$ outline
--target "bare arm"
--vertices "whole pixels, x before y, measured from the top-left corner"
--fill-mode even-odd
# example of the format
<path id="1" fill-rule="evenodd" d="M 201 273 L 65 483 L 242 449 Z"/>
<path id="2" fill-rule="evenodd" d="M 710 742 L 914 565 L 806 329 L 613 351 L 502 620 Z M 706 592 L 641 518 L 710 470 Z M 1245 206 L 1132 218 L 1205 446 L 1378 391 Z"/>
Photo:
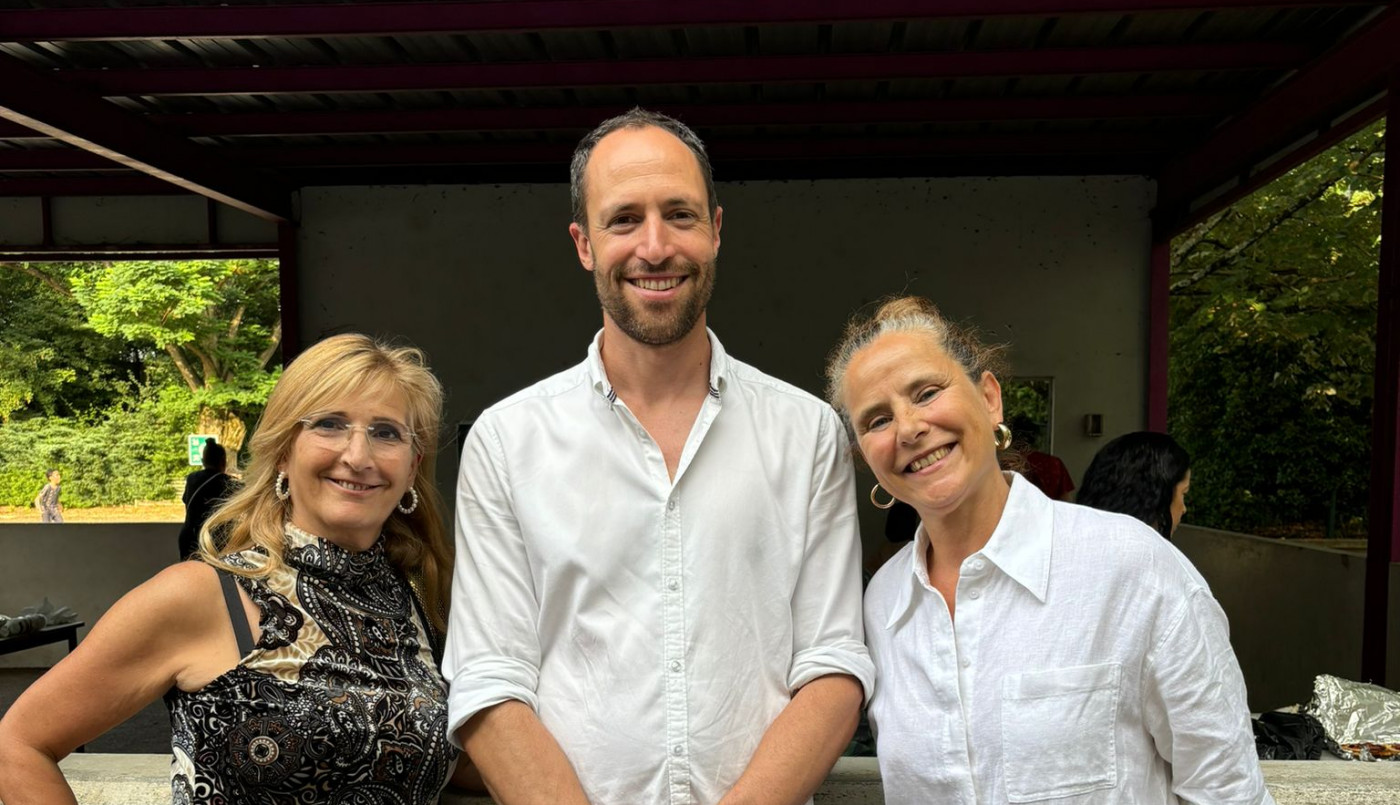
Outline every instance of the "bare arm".
<path id="1" fill-rule="evenodd" d="M 527 704 L 512 700 L 486 709 L 472 717 L 459 731 L 457 737 L 478 769 L 485 786 L 496 802 L 504 805 L 589 805 L 577 776 L 560 746 Z"/>
<path id="2" fill-rule="evenodd" d="M 744 805 L 749 802 L 767 805 L 801 805 L 811 797 L 848 744 L 858 724 L 863 692 L 861 684 L 853 677 L 844 675 L 827 675 L 814 680 L 799 690 L 765 734 L 748 766 L 733 788 L 721 801 L 721 805 Z"/>
<path id="3" fill-rule="evenodd" d="M 222 610 L 218 582 L 212 569 L 199 563 L 182 563 L 163 572 L 119 600 L 91 631 L 76 650 L 38 680 L 11 706 L 0 726 L 0 799 L 7 805 L 46 805 L 76 802 L 56 764 L 75 749 L 128 718 L 176 683 L 199 685 L 210 680 L 220 662 L 232 667 L 239 660 L 226 614 L 222 633 L 215 618 Z"/>

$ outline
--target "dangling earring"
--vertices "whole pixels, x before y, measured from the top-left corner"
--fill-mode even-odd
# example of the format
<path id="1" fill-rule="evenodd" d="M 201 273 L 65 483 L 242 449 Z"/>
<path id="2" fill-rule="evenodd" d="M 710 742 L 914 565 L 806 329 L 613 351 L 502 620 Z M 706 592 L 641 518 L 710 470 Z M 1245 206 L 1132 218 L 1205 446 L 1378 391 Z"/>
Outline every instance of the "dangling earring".
<path id="1" fill-rule="evenodd" d="M 410 487 L 408 491 L 412 499 L 412 503 L 406 507 L 401 503 L 395 507 L 401 513 L 407 515 L 413 513 L 419 505 L 419 496 L 415 488 Z"/>
<path id="2" fill-rule="evenodd" d="M 1006 450 L 1010 448 L 1012 444 L 1013 435 L 1011 430 L 1003 423 L 998 423 L 995 428 L 994 439 L 995 446 L 1000 450 Z"/>
<path id="3" fill-rule="evenodd" d="M 285 471 L 279 471 L 274 482 L 274 493 L 277 498 L 282 501 L 286 501 L 290 495 L 289 483 Z"/>
<path id="4" fill-rule="evenodd" d="M 896 500 L 892 495 L 887 502 L 883 503 L 879 502 L 876 496 L 877 492 L 881 491 L 881 487 L 878 482 L 871 490 L 870 495 L 870 499 L 873 505 L 878 508 L 884 510 L 889 509 L 895 504 Z"/>

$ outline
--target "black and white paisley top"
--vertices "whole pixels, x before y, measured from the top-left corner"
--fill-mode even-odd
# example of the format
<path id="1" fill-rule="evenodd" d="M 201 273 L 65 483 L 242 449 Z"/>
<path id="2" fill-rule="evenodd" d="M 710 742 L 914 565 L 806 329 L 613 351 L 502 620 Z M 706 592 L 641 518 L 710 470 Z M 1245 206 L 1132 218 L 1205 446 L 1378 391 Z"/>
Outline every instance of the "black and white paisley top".
<path id="1" fill-rule="evenodd" d="M 426 805 L 436 802 L 457 754 L 446 737 L 446 686 L 436 666 L 424 621 L 411 589 L 386 558 L 380 543 L 361 553 L 350 552 L 288 524 L 284 567 L 265 579 L 236 578 L 260 610 L 261 637 L 253 645 L 232 575 L 220 573 L 242 656 L 239 665 L 194 693 L 173 689 L 165 696 L 171 713 L 173 803 L 210 804 L 334 803 L 338 805 Z M 231 563 L 256 568 L 267 562 L 265 553 L 250 549 L 231 557 Z"/>

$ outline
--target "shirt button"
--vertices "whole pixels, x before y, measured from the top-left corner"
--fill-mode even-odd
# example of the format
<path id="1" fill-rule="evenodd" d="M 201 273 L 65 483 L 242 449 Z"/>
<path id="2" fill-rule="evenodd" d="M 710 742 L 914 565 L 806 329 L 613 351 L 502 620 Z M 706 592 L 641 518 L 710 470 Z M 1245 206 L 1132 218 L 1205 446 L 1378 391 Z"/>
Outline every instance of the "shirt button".
<path id="1" fill-rule="evenodd" d="M 676 500 L 672 499 L 668 502 L 667 507 L 668 509 L 674 511 L 677 505 Z"/>
<path id="2" fill-rule="evenodd" d="M 667 582 L 667 588 L 672 591 L 676 591 L 679 587 L 679 583 L 677 579 L 673 578 Z"/>
<path id="3" fill-rule="evenodd" d="M 962 667 L 966 668 L 970 667 L 971 663 L 970 659 L 966 658 L 962 658 L 961 663 Z"/>
<path id="4" fill-rule="evenodd" d="M 674 746 L 672 751 L 673 755 L 677 756 L 681 756 L 683 754 L 684 750 L 683 746 L 679 745 Z"/>
<path id="5" fill-rule="evenodd" d="M 670 669 L 674 672 L 679 672 L 682 668 L 682 663 L 678 660 L 673 660 L 670 664 Z"/>
<path id="6" fill-rule="evenodd" d="M 980 559 L 976 559 L 971 564 L 971 568 L 975 571 L 979 571 L 983 570 L 985 566 L 985 562 Z"/>
<path id="7" fill-rule="evenodd" d="M 976 599 L 980 598 L 980 590 L 973 589 L 969 594 L 969 598 Z"/>

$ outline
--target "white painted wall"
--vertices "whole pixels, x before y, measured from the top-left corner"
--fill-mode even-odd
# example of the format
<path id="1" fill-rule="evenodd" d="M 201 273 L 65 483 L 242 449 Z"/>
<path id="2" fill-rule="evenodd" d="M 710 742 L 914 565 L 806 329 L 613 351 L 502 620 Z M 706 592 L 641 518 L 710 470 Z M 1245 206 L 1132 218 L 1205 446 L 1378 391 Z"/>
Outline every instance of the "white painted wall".
<path id="1" fill-rule="evenodd" d="M 1082 414 L 1102 413 L 1108 436 L 1141 428 L 1144 421 L 1147 274 L 1154 184 L 1139 176 L 761 182 L 721 184 L 718 192 L 725 211 L 718 282 L 709 323 L 736 357 L 819 394 L 824 360 L 852 311 L 878 297 L 906 289 L 935 299 L 952 318 L 972 320 L 993 339 L 1011 342 L 1014 373 L 1056 378 L 1055 449 L 1078 479 L 1102 441 L 1081 436 Z M 532 381 L 579 361 L 601 320 L 590 277 L 578 264 L 568 234 L 568 188 L 558 185 L 313 188 L 303 191 L 299 245 L 302 335 L 307 340 L 346 330 L 402 335 L 426 350 L 449 392 L 447 422 L 470 421 L 487 405 Z M 863 502 L 867 537 L 879 538 L 881 519 Z M 449 493 L 455 462 L 441 463 L 440 484 Z"/>
<path id="2" fill-rule="evenodd" d="M 178 559 L 177 538 L 181 523 L 67 523 L 59 525 L 32 523 L 0 523 L 0 614 L 17 615 L 22 608 L 40 603 L 45 596 L 55 605 L 71 607 L 86 625 L 77 631 L 80 642 L 104 613 L 122 596 Z M 0 668 L 38 668 L 51 666 L 67 653 L 66 643 L 43 646 L 0 656 Z"/>

